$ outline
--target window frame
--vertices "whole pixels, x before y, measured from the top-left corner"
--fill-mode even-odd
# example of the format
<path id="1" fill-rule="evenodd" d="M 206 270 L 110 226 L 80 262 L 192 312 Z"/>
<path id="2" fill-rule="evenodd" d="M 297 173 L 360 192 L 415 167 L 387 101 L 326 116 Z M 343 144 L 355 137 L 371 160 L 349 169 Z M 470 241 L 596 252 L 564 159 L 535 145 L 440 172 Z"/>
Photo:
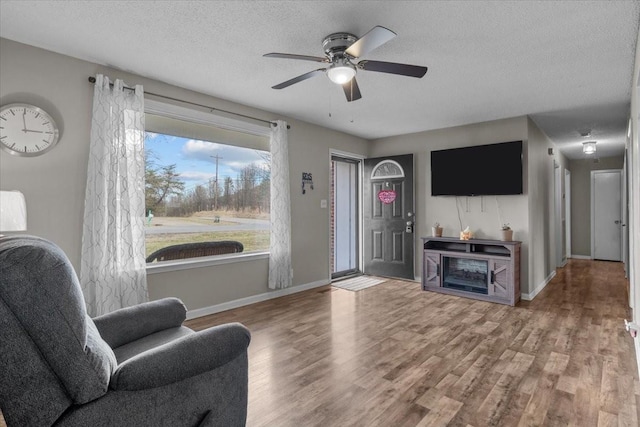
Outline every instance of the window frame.
<path id="1" fill-rule="evenodd" d="M 222 116 L 209 112 L 198 110 L 160 101 L 145 99 L 145 114 L 152 114 L 202 125 L 217 127 L 227 130 L 245 133 L 261 137 L 270 137 L 271 128 L 267 125 L 257 124 Z M 269 251 L 257 251 L 255 252 L 219 255 L 158 262 L 145 265 L 147 274 L 153 274 L 197 268 L 234 263 L 240 263 L 269 258 Z"/>

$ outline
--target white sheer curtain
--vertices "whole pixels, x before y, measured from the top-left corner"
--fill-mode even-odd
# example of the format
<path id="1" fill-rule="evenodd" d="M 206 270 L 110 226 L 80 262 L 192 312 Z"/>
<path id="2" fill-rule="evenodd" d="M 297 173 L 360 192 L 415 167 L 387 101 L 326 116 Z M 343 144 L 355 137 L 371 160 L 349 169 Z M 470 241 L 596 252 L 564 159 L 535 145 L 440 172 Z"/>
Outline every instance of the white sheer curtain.
<path id="1" fill-rule="evenodd" d="M 271 176 L 270 189 L 271 193 L 270 234 L 269 277 L 268 286 L 272 289 L 285 288 L 292 285 L 291 246 L 290 184 L 289 171 L 287 124 L 285 121 L 277 121 L 271 130 L 270 142 L 271 160 Z"/>
<path id="2" fill-rule="evenodd" d="M 146 277 L 144 226 L 145 192 L 144 118 L 144 101 L 142 85 L 137 85 L 134 90 L 125 89 L 122 80 L 115 80 L 111 89 L 109 79 L 97 74 L 94 93 L 83 229 L 80 280 L 90 316 L 100 315 L 121 308 L 137 304 L 148 300 Z"/>

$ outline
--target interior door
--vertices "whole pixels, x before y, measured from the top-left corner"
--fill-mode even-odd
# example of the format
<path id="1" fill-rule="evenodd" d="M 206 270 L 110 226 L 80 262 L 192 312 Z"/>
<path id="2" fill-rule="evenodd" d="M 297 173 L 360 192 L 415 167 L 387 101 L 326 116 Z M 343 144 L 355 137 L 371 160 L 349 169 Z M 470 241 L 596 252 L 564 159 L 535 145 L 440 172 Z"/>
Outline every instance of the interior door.
<path id="1" fill-rule="evenodd" d="M 413 154 L 366 159 L 364 163 L 363 208 L 363 268 L 365 274 L 414 280 L 414 213 Z"/>
<path id="2" fill-rule="evenodd" d="M 614 261 L 621 261 L 622 251 L 621 231 L 622 227 L 621 198 L 621 170 L 592 171 L 592 254 L 594 259 Z"/>

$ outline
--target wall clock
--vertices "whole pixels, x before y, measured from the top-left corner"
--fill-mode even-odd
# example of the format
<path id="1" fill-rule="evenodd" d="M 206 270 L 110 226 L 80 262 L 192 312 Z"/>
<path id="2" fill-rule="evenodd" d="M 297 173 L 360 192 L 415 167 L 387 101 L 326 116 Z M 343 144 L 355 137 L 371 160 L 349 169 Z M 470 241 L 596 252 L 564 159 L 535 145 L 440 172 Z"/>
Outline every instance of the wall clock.
<path id="1" fill-rule="evenodd" d="M 30 104 L 14 103 L 0 107 L 0 148 L 14 155 L 30 157 L 40 155 L 52 149 L 59 140 L 59 130 L 56 123 L 49 113 L 38 107 Z"/>

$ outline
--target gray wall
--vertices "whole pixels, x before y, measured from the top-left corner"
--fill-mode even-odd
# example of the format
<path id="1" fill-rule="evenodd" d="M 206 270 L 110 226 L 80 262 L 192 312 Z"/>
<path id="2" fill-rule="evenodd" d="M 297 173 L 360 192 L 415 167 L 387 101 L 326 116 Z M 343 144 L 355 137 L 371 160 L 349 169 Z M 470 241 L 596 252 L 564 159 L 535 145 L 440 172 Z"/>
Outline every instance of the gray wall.
<path id="1" fill-rule="evenodd" d="M 633 319 L 636 323 L 640 323 L 640 143 L 639 134 L 640 102 L 640 43 L 636 43 L 635 62 L 633 76 L 635 76 L 631 84 L 631 111 L 630 118 L 631 130 L 627 145 L 628 157 L 627 161 L 628 173 L 629 208 L 627 228 L 629 235 L 629 261 L 630 299 L 633 312 Z M 635 338 L 636 354 L 639 374 L 640 372 L 640 340 Z"/>
<path id="2" fill-rule="evenodd" d="M 507 222 L 514 230 L 514 239 L 523 242 L 521 258 L 521 288 L 523 293 L 528 293 L 529 275 L 528 249 L 530 236 L 528 219 L 529 213 L 526 181 L 523 195 L 470 197 L 431 196 L 430 156 L 431 150 L 521 140 L 525 141 L 525 177 L 527 168 L 527 117 L 517 117 L 507 119 L 373 140 L 371 156 L 375 157 L 396 154 L 414 153 L 416 228 L 416 254 L 415 275 L 421 276 L 422 262 L 421 258 L 422 250 L 420 237 L 430 236 L 432 223 L 438 221 L 444 229 L 443 236 L 459 237 L 460 228 L 469 226 L 477 238 L 500 239 L 501 235 L 500 227 L 502 222 Z M 460 215 L 462 224 L 458 221 L 458 211 Z M 464 179 L 464 170 L 460 177 Z"/>
<path id="3" fill-rule="evenodd" d="M 600 158 L 597 163 L 591 158 L 587 159 L 573 160 L 569 161 L 569 169 L 571 172 L 571 225 L 572 255 L 591 257 L 591 171 L 597 170 L 614 169 L 622 169 L 624 164 L 624 157 L 620 156 L 618 157 Z"/>
<path id="4" fill-rule="evenodd" d="M 556 268 L 555 258 L 554 159 L 563 168 L 567 167 L 567 159 L 559 153 L 552 143 L 533 121 L 525 116 L 374 140 L 371 151 L 371 157 L 410 153 L 414 154 L 416 186 L 416 254 L 422 254 L 420 237 L 429 235 L 432 224 L 437 221 L 444 227 L 443 235 L 457 237 L 461 227 L 469 226 L 478 238 L 500 239 L 500 222 L 508 222 L 514 231 L 514 239 L 522 242 L 521 265 L 521 292 L 532 297 L 543 287 Z M 431 197 L 430 152 L 437 149 L 504 142 L 514 140 L 524 140 L 524 195 L 472 197 Z M 417 256 L 415 276 L 421 276 L 421 257 Z M 548 154 L 548 148 L 554 148 L 554 156 Z"/>
<path id="5" fill-rule="evenodd" d="M 26 195 L 28 214 L 28 233 L 44 237 L 57 243 L 68 255 L 75 268 L 79 269 L 84 197 L 86 180 L 93 87 L 86 78 L 101 72 L 112 79 L 123 78 L 127 84 L 142 84 L 147 91 L 216 107 L 269 120 L 284 119 L 292 126 L 289 135 L 292 214 L 292 237 L 294 286 L 329 280 L 329 211 L 320 207 L 320 199 L 329 199 L 329 148 L 365 155 L 368 151 L 368 144 L 365 140 L 271 113 L 254 109 L 145 78 L 0 38 L 0 103 L 25 102 L 36 104 L 50 111 L 60 125 L 62 133 L 58 146 L 42 156 L 31 158 L 14 157 L 0 150 L 0 188 L 4 190 L 20 190 Z M 190 310 L 206 307 L 267 292 L 267 259 L 149 275 L 149 289 L 152 300 L 166 296 L 177 296 L 183 299 Z M 315 189 L 303 196 L 299 190 L 302 171 L 313 173 Z"/>
<path id="6" fill-rule="evenodd" d="M 93 87 L 87 81 L 88 76 L 103 73 L 114 79 L 123 77 L 128 84 L 144 84 L 145 90 L 266 119 L 285 119 L 292 125 L 289 135 L 292 200 L 292 219 L 294 286 L 329 281 L 329 210 L 320 208 L 320 200 L 329 198 L 329 151 L 333 149 L 372 157 L 410 153 L 415 154 L 416 192 L 416 276 L 421 276 L 421 237 L 429 234 L 432 223 L 438 220 L 444 227 L 444 235 L 456 236 L 459 231 L 458 205 L 463 228 L 468 225 L 479 237 L 500 238 L 497 199 L 503 222 L 509 222 L 514 230 L 514 238 L 523 242 L 521 274 L 522 293 L 533 292 L 554 269 L 553 220 L 553 161 L 546 151 L 552 144 L 528 118 L 521 117 L 380 139 L 371 142 L 355 137 L 159 82 L 0 38 L 0 105 L 15 102 L 30 102 L 48 109 L 61 126 L 62 136 L 59 145 L 49 153 L 36 158 L 17 158 L 0 151 L 0 189 L 20 189 L 26 196 L 28 208 L 28 233 L 54 240 L 68 254 L 75 267 L 79 268 L 84 193 L 86 178 Z M 518 196 L 458 198 L 450 197 L 430 197 L 430 150 L 513 140 L 525 140 L 525 195 Z M 154 274 L 148 276 L 151 299 L 169 296 L 181 297 L 191 310 L 223 303 L 267 292 L 267 259 Z M 313 172 L 315 189 L 302 196 L 299 190 L 302 172 Z M 584 180 L 572 170 L 572 196 L 584 193 L 578 187 Z M 572 217 L 575 252 L 579 254 L 576 236 L 582 233 L 578 218 Z M 573 207 L 574 214 L 588 210 Z M 566 163 L 562 156 L 557 157 L 561 164 Z"/>
<path id="7" fill-rule="evenodd" d="M 529 262 L 529 274 L 530 286 L 528 292 L 534 295 L 539 292 L 552 275 L 556 267 L 555 197 L 554 186 L 554 161 L 559 164 L 563 176 L 567 161 L 565 157 L 559 153 L 552 143 L 530 118 L 527 122 L 528 130 L 528 193 L 529 197 L 528 228 L 530 243 L 528 258 Z M 549 148 L 554 148 L 554 156 L 548 154 Z"/>

